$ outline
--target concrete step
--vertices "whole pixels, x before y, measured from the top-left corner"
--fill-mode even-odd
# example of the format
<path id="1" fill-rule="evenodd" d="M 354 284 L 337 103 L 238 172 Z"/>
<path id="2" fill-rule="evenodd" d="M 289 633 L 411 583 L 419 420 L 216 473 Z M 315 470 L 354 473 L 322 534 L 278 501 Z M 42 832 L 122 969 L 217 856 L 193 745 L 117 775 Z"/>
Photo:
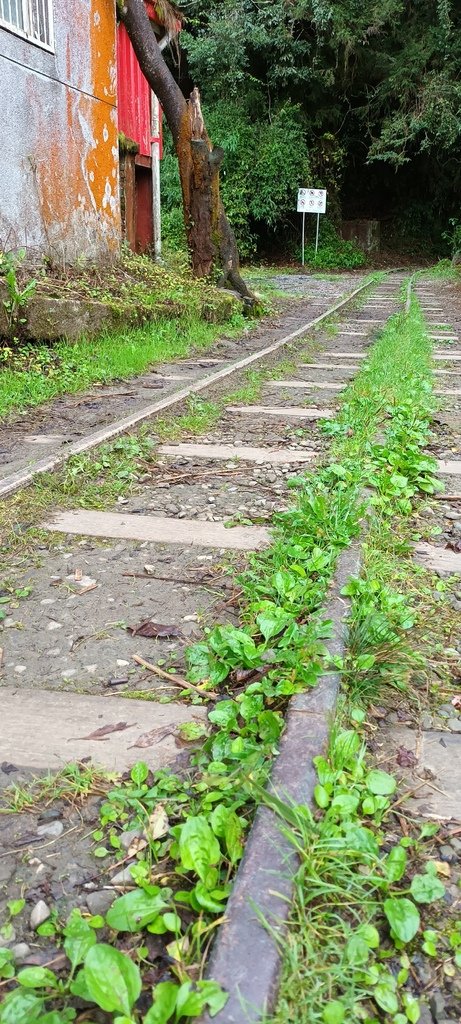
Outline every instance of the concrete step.
<path id="1" fill-rule="evenodd" d="M 244 445 L 218 444 L 179 443 L 175 445 L 161 445 L 157 450 L 158 454 L 170 457 L 188 458 L 192 459 L 199 458 L 224 461 L 235 460 L 240 460 L 262 464 L 268 463 L 275 464 L 288 464 L 298 462 L 310 462 L 315 457 L 315 453 L 290 449 L 274 449 Z"/>
<path id="2" fill-rule="evenodd" d="M 44 524 L 44 528 L 53 532 L 108 538 L 141 540 L 159 544 L 178 544 L 188 547 L 198 546 L 209 548 L 244 550 L 255 550 L 267 546 L 270 541 L 269 533 L 265 528 L 257 526 L 238 526 L 226 528 L 223 522 L 210 522 L 199 520 L 178 519 L 129 514 L 110 513 L 84 510 L 79 509 L 58 514 L 51 520 Z"/>
<path id="3" fill-rule="evenodd" d="M 257 416 L 273 416 L 285 419 L 304 419 L 311 420 L 334 417 L 335 413 L 333 409 L 322 409 L 298 406 L 248 406 L 236 407 L 232 406 L 226 408 L 226 412 L 242 415 Z"/>
<path id="4" fill-rule="evenodd" d="M 2 758 L 22 768 L 58 770 L 70 762 L 91 758 L 92 763 L 111 771 L 124 772 L 139 760 L 147 760 L 151 769 L 163 768 L 176 759 L 179 751 L 174 739 L 180 725 L 193 719 L 206 721 L 207 713 L 205 708 L 172 702 L 166 704 L 145 700 L 128 699 L 112 696 L 96 696 L 18 688 L 0 688 L 2 715 Z M 99 738 L 90 738 L 96 731 L 107 727 L 108 731 Z M 136 746 L 143 736 L 147 746 Z M 111 732 L 110 727 L 120 726 Z"/>
<path id="5" fill-rule="evenodd" d="M 303 389 L 314 389 L 323 390 L 321 389 L 340 391 L 344 389 L 344 385 L 338 383 L 318 382 L 298 380 L 288 380 L 270 381 L 266 382 L 266 386 L 271 387 L 281 387 Z"/>

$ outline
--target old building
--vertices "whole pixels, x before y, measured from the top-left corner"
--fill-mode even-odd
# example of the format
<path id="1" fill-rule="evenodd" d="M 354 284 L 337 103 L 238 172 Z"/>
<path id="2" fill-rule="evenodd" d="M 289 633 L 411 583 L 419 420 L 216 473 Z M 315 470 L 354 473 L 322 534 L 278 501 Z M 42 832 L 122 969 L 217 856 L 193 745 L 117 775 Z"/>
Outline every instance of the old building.
<path id="1" fill-rule="evenodd" d="M 120 189 L 119 130 L 132 139 L 137 151 L 126 165 L 133 178 L 124 204 L 126 237 L 132 246 L 143 250 L 155 241 L 153 197 L 156 193 L 156 163 L 160 142 L 155 122 L 156 107 L 127 39 L 119 29 L 119 94 L 123 124 L 119 124 L 117 105 L 117 32 L 115 0 L 0 0 L 0 87 L 3 100 L 3 136 L 0 154 L 0 247 L 9 250 L 22 246 L 37 254 L 46 253 L 61 264 L 82 258 L 97 259 L 117 254 L 122 236 Z M 150 16 L 155 16 L 153 5 L 146 0 Z"/>
<path id="2" fill-rule="evenodd" d="M 143 75 L 124 25 L 119 24 L 117 32 L 117 94 L 120 158 L 120 169 L 122 232 L 131 247 L 141 252 L 152 247 L 155 252 L 160 252 L 160 195 L 159 164 L 162 154 L 162 121 L 159 103 Z M 158 34 L 162 34 L 162 28 L 153 20 L 155 12 L 152 4 L 146 4 L 150 16 Z"/>

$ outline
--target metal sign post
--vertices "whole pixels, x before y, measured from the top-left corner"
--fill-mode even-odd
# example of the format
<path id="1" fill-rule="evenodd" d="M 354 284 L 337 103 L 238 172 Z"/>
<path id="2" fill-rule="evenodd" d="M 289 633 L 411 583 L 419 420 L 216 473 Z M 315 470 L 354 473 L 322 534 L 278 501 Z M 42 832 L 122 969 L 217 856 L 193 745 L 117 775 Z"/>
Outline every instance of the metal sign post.
<path id="1" fill-rule="evenodd" d="M 325 189 L 310 189 L 300 188 L 298 192 L 297 211 L 302 213 L 302 264 L 304 267 L 305 259 L 305 213 L 313 213 L 317 214 L 315 252 L 316 256 L 318 251 L 319 234 L 320 214 L 326 213 L 326 200 L 327 194 Z"/>

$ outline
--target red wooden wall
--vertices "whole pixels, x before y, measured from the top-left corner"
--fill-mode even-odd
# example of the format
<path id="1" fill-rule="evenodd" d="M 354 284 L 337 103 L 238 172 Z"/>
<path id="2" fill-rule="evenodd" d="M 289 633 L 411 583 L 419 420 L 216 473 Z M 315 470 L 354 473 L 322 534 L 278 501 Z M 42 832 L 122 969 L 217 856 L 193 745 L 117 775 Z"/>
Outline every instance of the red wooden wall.
<path id="1" fill-rule="evenodd" d="M 119 130 L 139 145 L 139 155 L 144 156 L 151 156 L 151 124 L 150 87 L 141 70 L 125 27 L 119 23 L 117 31 L 117 88 L 118 122 Z"/>

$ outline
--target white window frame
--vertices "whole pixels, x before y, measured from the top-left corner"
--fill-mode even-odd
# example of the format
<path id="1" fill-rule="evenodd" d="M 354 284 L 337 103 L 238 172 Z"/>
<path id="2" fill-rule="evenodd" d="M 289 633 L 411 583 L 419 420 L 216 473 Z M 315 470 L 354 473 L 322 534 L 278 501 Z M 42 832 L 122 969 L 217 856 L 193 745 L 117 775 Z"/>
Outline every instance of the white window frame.
<path id="1" fill-rule="evenodd" d="M 54 42 L 53 5 L 53 0 L 16 0 L 16 4 L 22 11 L 24 29 L 22 29 L 13 22 L 8 21 L 2 17 L 0 12 L 0 27 L 5 29 L 35 45 L 52 53 L 55 53 Z M 37 10 L 40 6 L 47 15 L 49 30 L 49 41 L 42 40 L 33 34 L 33 11 L 34 5 Z"/>

